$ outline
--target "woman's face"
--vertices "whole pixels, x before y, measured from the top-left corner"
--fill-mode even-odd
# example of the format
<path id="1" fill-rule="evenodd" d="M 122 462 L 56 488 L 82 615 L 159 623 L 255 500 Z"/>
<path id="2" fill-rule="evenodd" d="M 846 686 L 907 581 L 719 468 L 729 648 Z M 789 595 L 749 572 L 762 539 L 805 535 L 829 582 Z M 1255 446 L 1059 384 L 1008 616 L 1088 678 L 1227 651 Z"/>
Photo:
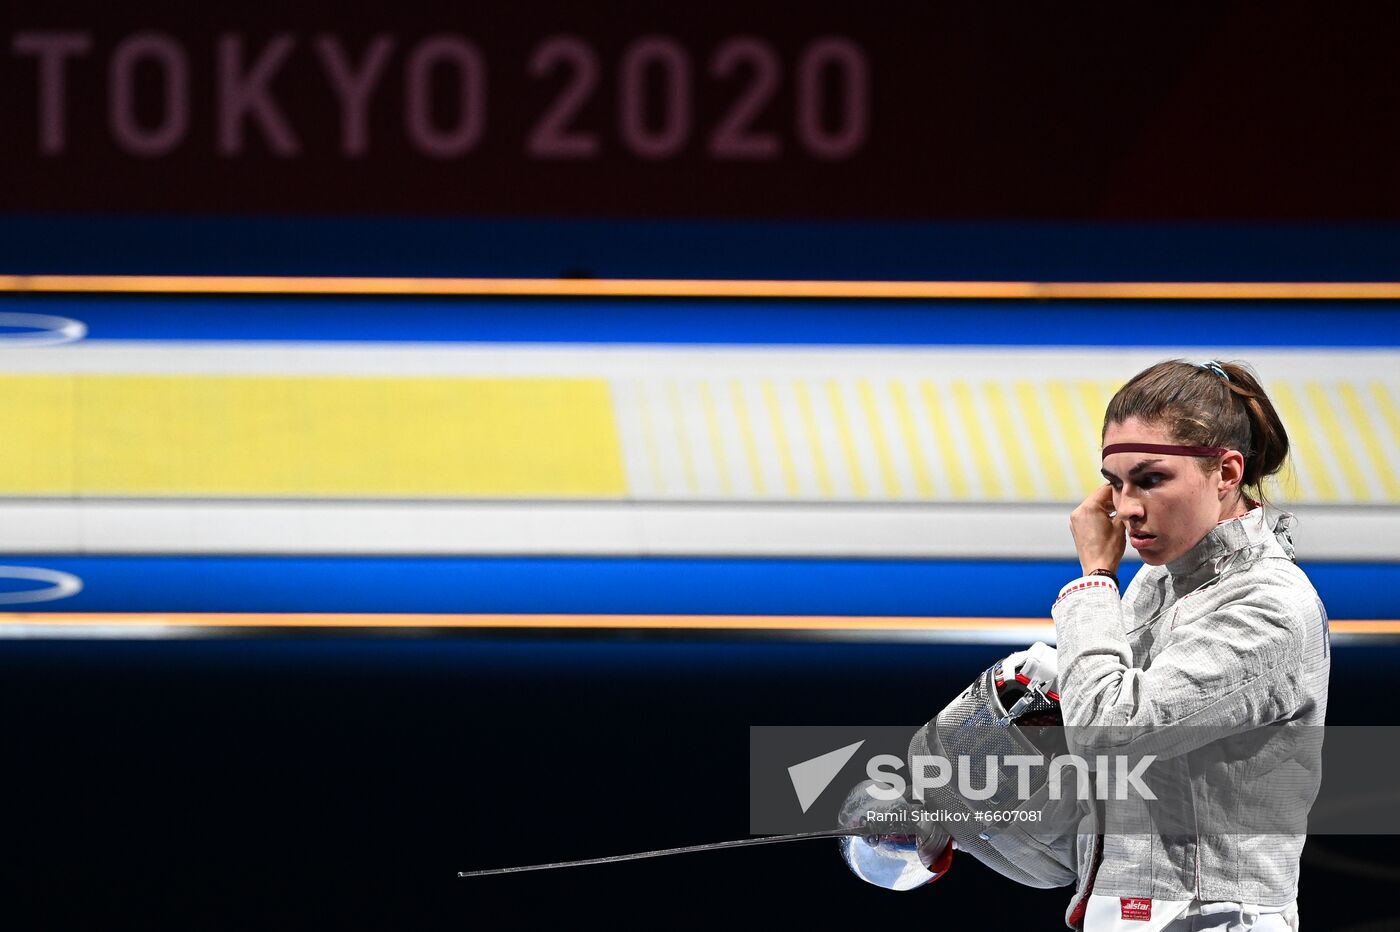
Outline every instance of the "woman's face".
<path id="1" fill-rule="evenodd" d="M 1202 472 L 1198 457 L 1136 452 L 1118 452 L 1103 458 L 1102 471 L 1113 488 L 1113 505 L 1128 530 L 1128 540 L 1147 565 L 1163 565 L 1185 554 L 1224 518 L 1232 517 L 1239 477 L 1231 481 L 1219 466 L 1209 473 Z M 1133 443 L 1180 445 L 1180 441 L 1161 429 L 1130 417 L 1126 422 L 1108 424 L 1103 444 Z M 1227 472 L 1235 472 L 1233 462 L 1224 465 Z"/>

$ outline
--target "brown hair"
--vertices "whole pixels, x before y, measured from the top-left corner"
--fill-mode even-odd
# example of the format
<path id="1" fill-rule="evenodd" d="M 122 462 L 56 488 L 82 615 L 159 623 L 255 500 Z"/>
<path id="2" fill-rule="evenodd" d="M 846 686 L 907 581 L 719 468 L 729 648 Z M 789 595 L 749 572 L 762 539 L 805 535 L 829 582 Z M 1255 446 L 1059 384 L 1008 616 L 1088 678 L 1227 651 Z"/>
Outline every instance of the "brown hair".
<path id="1" fill-rule="evenodd" d="M 1166 430 L 1178 444 L 1193 446 L 1217 446 L 1240 451 L 1244 456 L 1244 471 L 1241 485 L 1262 499 L 1261 482 L 1281 469 L 1290 447 L 1286 431 L 1276 411 L 1252 369 L 1238 361 L 1195 364 L 1181 359 L 1161 361 L 1132 377 L 1113 397 L 1105 412 L 1101 439 L 1110 423 L 1122 423 L 1133 417 Z"/>

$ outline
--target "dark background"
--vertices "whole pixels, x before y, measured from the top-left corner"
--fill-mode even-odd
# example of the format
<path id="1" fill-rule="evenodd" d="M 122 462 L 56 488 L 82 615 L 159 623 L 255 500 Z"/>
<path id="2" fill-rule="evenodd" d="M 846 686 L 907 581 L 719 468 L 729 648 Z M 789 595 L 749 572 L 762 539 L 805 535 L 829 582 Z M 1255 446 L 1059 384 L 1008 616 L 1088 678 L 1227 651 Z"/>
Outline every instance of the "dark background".
<path id="1" fill-rule="evenodd" d="M 720 0 L 698 4 L 529 2 L 484 4 L 315 2 L 273 7 L 146 0 L 139 4 L 9 4 L 0 15 L 0 109 L 8 116 L 0 147 L 4 206 L 13 211 L 136 211 L 535 216 L 1157 220 L 1375 221 L 1400 219 L 1400 88 L 1393 67 L 1400 8 L 1376 3 L 1237 2 L 1032 4 L 993 2 L 750 3 Z M 480 144 L 453 159 L 427 158 L 412 145 L 404 125 L 406 65 L 420 40 L 441 34 L 466 38 L 478 48 L 486 73 Z M 188 129 L 170 151 L 141 156 L 120 149 L 110 128 L 113 52 L 124 39 L 147 31 L 167 35 L 182 48 L 188 67 Z M 641 157 L 624 142 L 619 77 L 629 44 L 645 36 L 670 36 L 690 59 L 692 130 L 685 145 L 663 158 Z M 841 159 L 815 157 L 797 133 L 800 61 L 813 42 L 836 35 L 860 47 L 869 63 L 867 141 Z M 237 155 L 219 152 L 216 42 L 225 35 L 242 37 L 245 70 L 281 35 L 295 43 L 266 84 L 296 143 L 280 150 L 254 120 L 245 122 L 245 146 Z M 527 155 L 527 139 L 571 83 L 568 68 L 533 77 L 528 64 L 541 42 L 572 35 L 597 54 L 597 73 L 567 130 L 597 137 L 595 158 L 544 161 Z M 727 160 L 711 154 L 708 139 L 758 79 L 750 68 L 714 75 L 712 59 L 726 38 L 752 37 L 770 46 L 779 65 L 747 132 L 772 135 L 782 152 L 771 160 Z M 335 36 L 355 63 L 377 35 L 395 42 L 369 104 L 367 147 L 356 156 L 342 154 L 340 109 L 313 46 L 319 36 Z M 66 66 L 66 146 L 60 154 L 39 150 L 37 63 L 13 48 L 16 36 L 37 31 L 81 32 L 91 48 Z M 166 115 L 160 69 L 149 62 L 134 72 L 137 123 L 152 130 Z M 433 78 L 434 125 L 446 131 L 463 113 L 454 72 L 440 68 Z M 827 70 L 821 126 L 835 133 L 842 123 L 841 80 Z M 647 126 L 664 125 L 663 78 L 653 72 L 644 101 Z"/>
<path id="2" fill-rule="evenodd" d="M 9 643 L 0 654 L 0 707 L 6 711 L 6 915 L 34 928 L 454 928 L 490 924 L 516 929 L 587 924 L 621 927 L 979 927 L 1012 915 L 1026 929 L 1056 929 L 1073 889 L 1021 889 L 963 854 L 932 888 L 898 894 L 872 887 L 851 876 L 828 840 L 512 876 L 458 880 L 457 871 L 607 855 L 748 837 L 748 727 L 752 724 L 901 724 L 930 716 L 1011 646 L 765 642 L 727 639 L 373 638 L 330 636 L 222 640 Z M 1397 868 L 1389 836 L 1310 838 L 1304 853 L 1300 907 L 1310 927 L 1343 932 L 1397 928 L 1387 890 Z M 1378 697 L 1396 648 L 1336 645 L 1329 724 L 1385 724 L 1393 719 Z"/>

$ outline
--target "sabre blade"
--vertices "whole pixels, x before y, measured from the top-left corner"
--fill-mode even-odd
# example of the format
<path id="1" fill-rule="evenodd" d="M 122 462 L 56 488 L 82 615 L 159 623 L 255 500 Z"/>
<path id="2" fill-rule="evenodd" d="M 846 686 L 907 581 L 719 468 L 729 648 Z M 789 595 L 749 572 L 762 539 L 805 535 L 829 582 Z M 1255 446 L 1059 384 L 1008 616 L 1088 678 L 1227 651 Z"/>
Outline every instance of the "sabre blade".
<path id="1" fill-rule="evenodd" d="M 504 874 L 611 863 L 696 852 L 826 838 L 837 838 L 857 833 L 848 828 L 813 832 L 758 837 L 617 855 L 588 859 L 472 871 L 458 871 L 458 878 Z"/>

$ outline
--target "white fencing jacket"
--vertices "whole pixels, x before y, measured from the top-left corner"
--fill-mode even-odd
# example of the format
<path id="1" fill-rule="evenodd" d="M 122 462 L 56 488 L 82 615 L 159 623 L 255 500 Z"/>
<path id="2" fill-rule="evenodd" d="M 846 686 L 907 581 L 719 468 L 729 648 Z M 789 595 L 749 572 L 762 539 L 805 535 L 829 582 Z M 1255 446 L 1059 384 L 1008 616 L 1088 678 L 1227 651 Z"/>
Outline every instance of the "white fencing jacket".
<path id="1" fill-rule="evenodd" d="M 1186 803 L 1208 823 L 1206 829 L 1182 834 L 1112 834 L 1080 830 L 1070 855 L 1079 880 L 1065 919 L 1072 928 L 1081 928 L 1092 895 L 1128 900 L 1256 903 L 1278 908 L 1296 899 L 1303 834 L 1244 834 L 1211 832 L 1211 817 L 1248 803 L 1260 762 L 1249 756 L 1200 757 L 1197 736 L 1204 733 L 1249 733 L 1261 726 L 1316 726 L 1318 758 L 1287 762 L 1298 774 L 1293 798 L 1269 804 L 1308 811 L 1320 781 L 1320 734 L 1326 711 L 1330 653 L 1326 613 L 1311 583 L 1294 562 L 1289 528 L 1294 517 L 1265 505 L 1216 526 L 1184 556 L 1164 566 L 1142 568 L 1122 597 L 1111 580 L 1097 575 L 1068 582 L 1054 604 L 1061 702 L 1072 750 L 1084 756 L 1148 747 L 1179 774 Z"/>

